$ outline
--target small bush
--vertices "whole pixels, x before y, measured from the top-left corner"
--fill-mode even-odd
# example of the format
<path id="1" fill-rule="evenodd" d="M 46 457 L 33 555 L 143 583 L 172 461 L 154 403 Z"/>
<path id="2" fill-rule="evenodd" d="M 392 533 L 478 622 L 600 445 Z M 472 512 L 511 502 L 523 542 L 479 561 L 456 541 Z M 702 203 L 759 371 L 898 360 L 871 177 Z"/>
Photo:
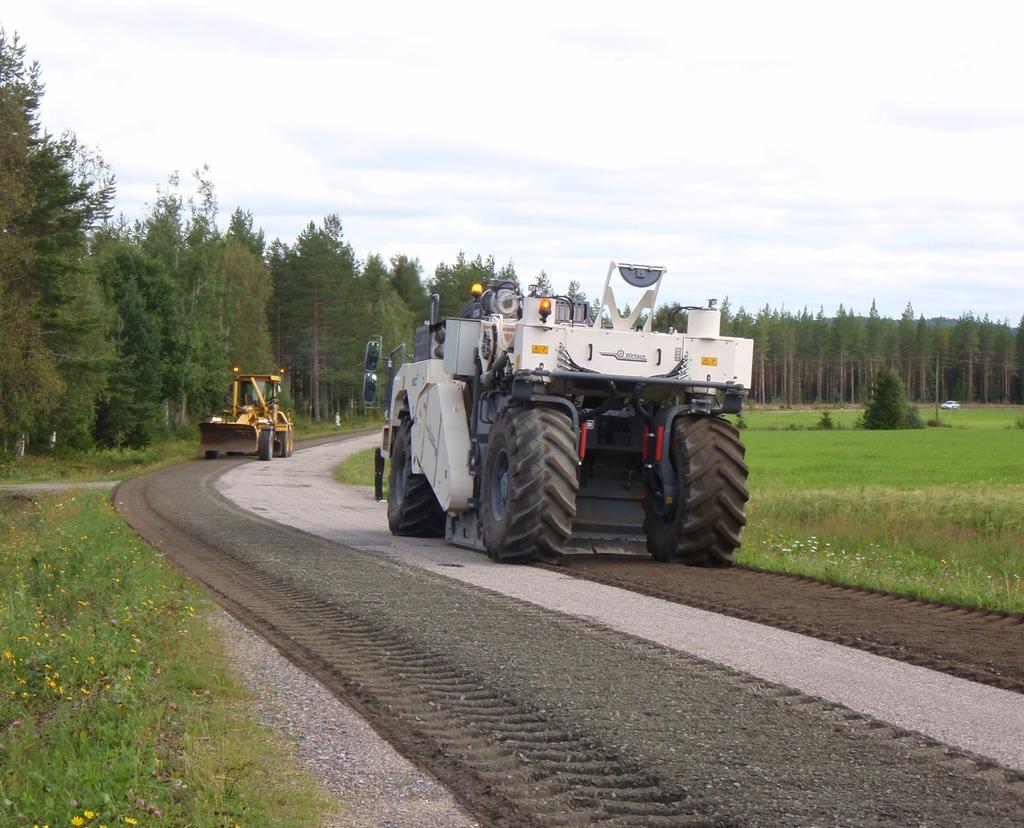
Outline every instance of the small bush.
<path id="1" fill-rule="evenodd" d="M 884 430 L 917 428 L 920 419 L 908 404 L 905 388 L 898 374 L 891 368 L 885 368 L 879 371 L 872 386 L 870 397 L 862 417 L 859 422 L 860 427 L 871 430 Z"/>
<path id="2" fill-rule="evenodd" d="M 1024 417 L 1018 417 L 1015 422 L 1015 427 L 1019 429 L 1024 429 Z"/>
<path id="3" fill-rule="evenodd" d="M 741 414 L 736 416 L 735 425 L 738 430 L 743 430 L 747 428 L 749 424 Z"/>
<path id="4" fill-rule="evenodd" d="M 835 424 L 830 415 L 830 412 L 826 411 L 822 413 L 817 425 L 817 428 L 825 430 L 832 430 L 835 428 Z"/>
<path id="5" fill-rule="evenodd" d="M 952 425 L 948 422 L 942 421 L 937 418 L 929 418 L 926 423 L 927 427 L 933 427 L 952 428 Z"/>

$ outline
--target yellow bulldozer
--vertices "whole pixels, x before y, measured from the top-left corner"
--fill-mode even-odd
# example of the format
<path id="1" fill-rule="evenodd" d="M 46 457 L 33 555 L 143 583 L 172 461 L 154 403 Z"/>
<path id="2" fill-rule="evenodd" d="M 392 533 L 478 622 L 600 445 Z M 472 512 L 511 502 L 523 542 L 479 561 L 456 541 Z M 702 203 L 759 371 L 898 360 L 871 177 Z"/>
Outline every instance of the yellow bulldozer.
<path id="1" fill-rule="evenodd" d="M 233 370 L 234 378 L 225 400 L 228 406 L 221 412 L 200 423 L 201 447 L 207 459 L 216 459 L 221 452 L 228 454 L 256 454 L 260 460 L 269 461 L 275 456 L 288 457 L 292 454 L 294 439 L 292 418 L 280 408 L 280 394 L 281 374 L 261 374 L 243 373 L 237 365 Z"/>

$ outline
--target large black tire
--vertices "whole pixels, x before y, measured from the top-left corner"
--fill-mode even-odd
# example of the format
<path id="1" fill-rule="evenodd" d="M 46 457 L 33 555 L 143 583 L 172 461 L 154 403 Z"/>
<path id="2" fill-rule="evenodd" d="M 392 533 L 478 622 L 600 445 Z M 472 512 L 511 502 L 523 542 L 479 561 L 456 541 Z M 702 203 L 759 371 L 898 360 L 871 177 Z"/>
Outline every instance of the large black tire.
<path id="1" fill-rule="evenodd" d="M 502 413 L 490 434 L 483 464 L 480 511 L 484 541 L 489 556 L 495 561 L 518 562 L 530 560 L 553 561 L 563 553 L 572 534 L 578 488 L 576 439 L 568 418 L 556 410 L 542 407 L 509 407 Z"/>
<path id="2" fill-rule="evenodd" d="M 205 459 L 217 459 L 219 452 L 216 450 L 205 450 Z"/>
<path id="3" fill-rule="evenodd" d="M 286 430 L 280 432 L 275 430 L 274 435 L 274 455 L 278 457 L 285 458 L 290 457 L 292 453 L 292 436 L 291 427 Z"/>
<path id="4" fill-rule="evenodd" d="M 388 522 L 391 533 L 401 536 L 426 537 L 444 537 L 446 517 L 425 475 L 412 473 L 411 420 L 404 418 L 395 434 L 392 446 L 388 501 Z"/>
<path id="5" fill-rule="evenodd" d="M 672 464 L 679 479 L 678 504 L 674 514 L 667 518 L 657 513 L 650 497 L 645 500 L 645 528 L 648 551 L 657 560 L 697 566 L 723 567 L 733 564 L 733 553 L 740 545 L 741 530 L 746 523 L 745 505 L 749 498 L 746 483 L 748 468 L 744 460 L 745 450 L 736 428 L 723 418 L 715 416 L 684 415 L 675 419 L 670 447 Z"/>
<path id="6" fill-rule="evenodd" d="M 258 458 L 262 461 L 267 461 L 271 460 L 273 456 L 274 432 L 272 428 L 264 428 L 260 430 L 258 437 Z"/>

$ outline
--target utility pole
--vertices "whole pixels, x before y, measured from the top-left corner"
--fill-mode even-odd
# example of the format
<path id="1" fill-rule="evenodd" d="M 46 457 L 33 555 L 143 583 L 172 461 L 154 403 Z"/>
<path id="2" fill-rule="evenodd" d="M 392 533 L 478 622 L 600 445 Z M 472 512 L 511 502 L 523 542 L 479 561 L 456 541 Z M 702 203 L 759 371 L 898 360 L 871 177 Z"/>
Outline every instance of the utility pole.
<path id="1" fill-rule="evenodd" d="M 936 360 L 935 383 L 935 417 L 937 423 L 939 419 L 939 368 L 939 352 L 937 347 L 936 352 Z"/>

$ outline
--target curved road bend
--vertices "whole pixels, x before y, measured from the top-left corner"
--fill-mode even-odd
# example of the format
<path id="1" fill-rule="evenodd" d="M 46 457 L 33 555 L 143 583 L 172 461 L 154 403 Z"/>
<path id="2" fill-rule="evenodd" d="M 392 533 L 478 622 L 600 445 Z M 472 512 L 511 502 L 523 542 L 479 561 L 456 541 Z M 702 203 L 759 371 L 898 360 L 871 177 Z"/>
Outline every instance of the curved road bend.
<path id="1" fill-rule="evenodd" d="M 299 452 L 287 462 L 194 462 L 125 483 L 115 494 L 118 505 L 141 532 L 208 587 L 225 606 L 368 717 L 393 744 L 444 782 L 466 808 L 487 825 L 609 825 L 1024 824 L 1023 697 L 822 642 L 536 569 L 493 565 L 480 555 L 430 542 L 393 539 L 385 531 L 382 508 L 361 491 L 339 487 L 326 474 L 345 452 L 370 442 L 356 440 Z"/>

